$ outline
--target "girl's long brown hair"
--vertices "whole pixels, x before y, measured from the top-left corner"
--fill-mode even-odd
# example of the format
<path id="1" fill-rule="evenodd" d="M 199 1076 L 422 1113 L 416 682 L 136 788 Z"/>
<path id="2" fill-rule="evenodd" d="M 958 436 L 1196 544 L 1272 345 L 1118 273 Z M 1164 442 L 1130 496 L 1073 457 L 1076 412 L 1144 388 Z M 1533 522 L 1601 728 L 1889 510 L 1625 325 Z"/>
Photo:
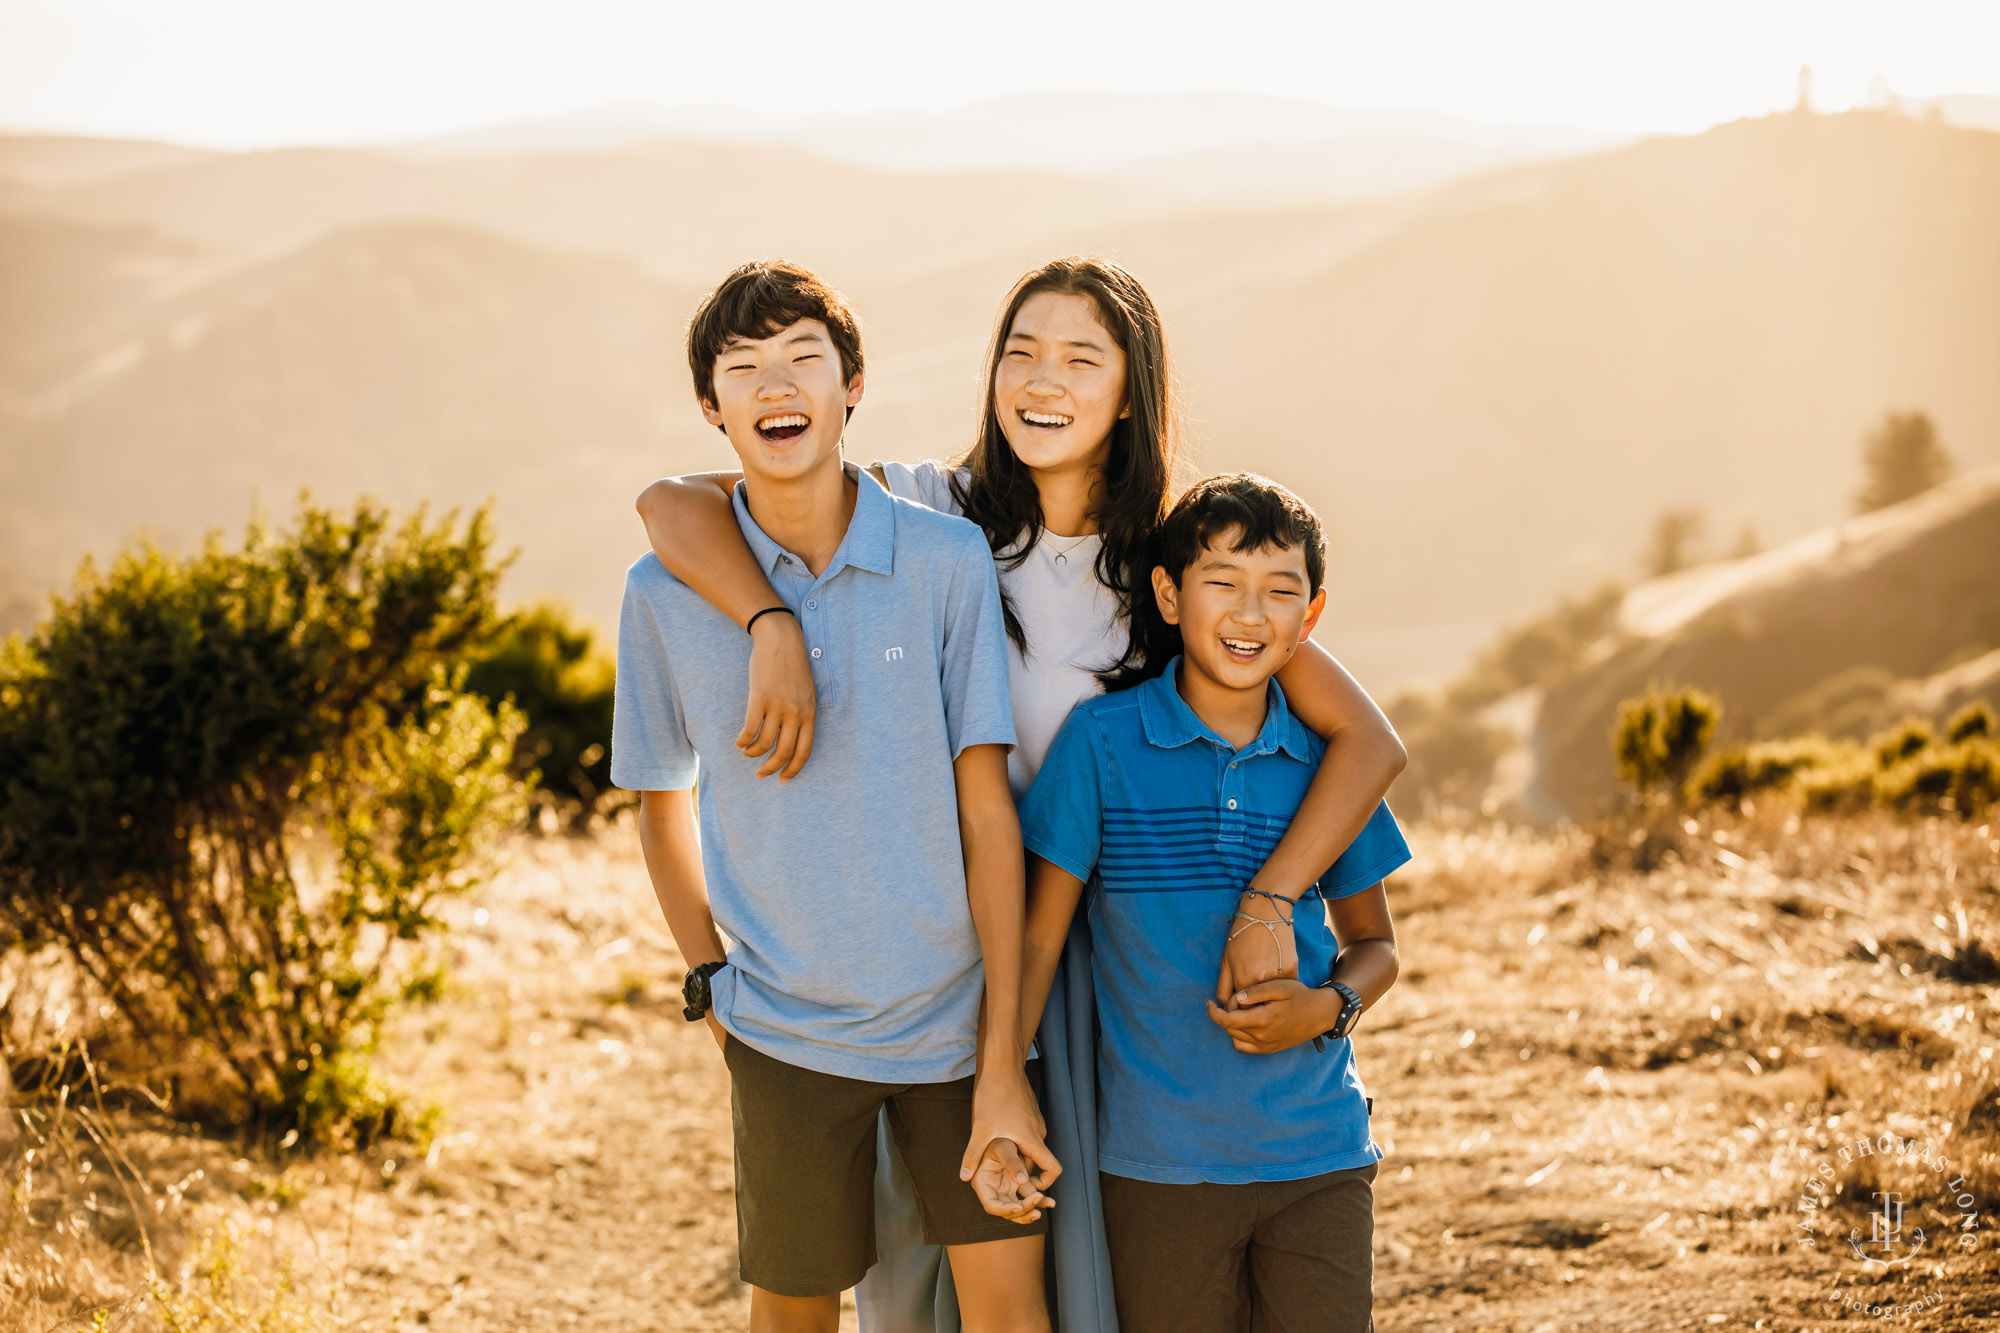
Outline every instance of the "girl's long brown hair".
<path id="1" fill-rule="evenodd" d="M 952 472 L 951 488 L 964 516 L 981 526 L 997 563 L 1010 571 L 1024 562 L 1043 531 L 1044 517 L 1031 470 L 1019 461 L 1005 438 L 993 400 L 994 381 L 1010 330 L 1023 303 L 1041 292 L 1090 297 L 1103 324 L 1125 355 L 1127 416 L 1114 422 L 1093 514 L 1103 540 L 1094 571 L 1100 583 L 1113 593 L 1127 626 L 1142 624 L 1150 598 L 1151 537 L 1168 509 L 1169 493 L 1181 466 L 1182 425 L 1162 323 L 1153 301 L 1139 281 L 1121 267 L 1103 259 L 1071 256 L 1053 260 L 1026 274 L 1016 284 L 994 327 L 982 382 L 981 425 L 972 447 L 957 461 L 966 473 Z M 1122 656 L 1098 674 L 1108 682 L 1143 664 L 1150 635 L 1133 633 Z M 1007 633 L 1025 657 L 1032 650 L 1012 604 L 1002 597 Z"/>

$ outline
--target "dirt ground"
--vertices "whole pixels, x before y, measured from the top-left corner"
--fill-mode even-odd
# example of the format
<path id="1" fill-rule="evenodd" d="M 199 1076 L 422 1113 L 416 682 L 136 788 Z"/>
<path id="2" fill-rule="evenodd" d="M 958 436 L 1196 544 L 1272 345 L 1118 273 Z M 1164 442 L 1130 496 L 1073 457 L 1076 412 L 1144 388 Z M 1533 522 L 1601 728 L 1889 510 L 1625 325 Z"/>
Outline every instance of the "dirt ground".
<path id="1" fill-rule="evenodd" d="M 1802 1329 L 1860 1321 L 1947 1330 L 2000 1328 L 2000 1270 L 1990 1233 L 2000 1220 L 2000 959 L 2000 840 L 1989 826 L 1763 819 L 1699 827 L 1651 871 L 1604 861 L 1581 835 L 1417 830 L 1417 864 L 1392 882 L 1404 977 L 1355 1039 L 1385 1158 L 1377 1189 L 1376 1326 L 1393 1330 Z M 384 1052 L 387 1079 L 442 1106 L 442 1125 L 427 1154 L 394 1145 L 342 1158 L 250 1151 L 127 1114 L 120 1142 L 146 1188 L 162 1260 L 207 1260 L 195 1237 L 202 1224 L 234 1223 L 248 1259 L 240 1289 L 263 1292 L 286 1264 L 302 1322 L 275 1328 L 712 1330 L 744 1327 L 748 1301 L 736 1277 L 726 1075 L 709 1036 L 679 1018 L 679 968 L 628 830 L 588 840 L 513 843 L 496 878 L 454 907 L 452 994 L 401 1027 Z M 110 1204 L 46 1231 L 48 1260 L 10 1262 L 9 1282 L 43 1285 L 46 1318 L 22 1327 L 91 1328 L 81 1303 L 116 1300 L 132 1269 L 86 1262 L 85 1243 L 134 1248 Z M 1865 1265 L 1850 1241 L 1870 1239 L 1875 1191 L 1901 1194 L 1904 1227 L 1880 1262 Z M 1942 1174 L 1892 1148 L 1905 1140 L 1946 1158 Z M 151 1327 L 130 1300 L 106 1327 Z M 1862 1306 L 1934 1302 L 1913 1313 L 1871 1316 Z M 1800 1214 L 1801 1195 L 1828 1202 L 1825 1212 Z"/>

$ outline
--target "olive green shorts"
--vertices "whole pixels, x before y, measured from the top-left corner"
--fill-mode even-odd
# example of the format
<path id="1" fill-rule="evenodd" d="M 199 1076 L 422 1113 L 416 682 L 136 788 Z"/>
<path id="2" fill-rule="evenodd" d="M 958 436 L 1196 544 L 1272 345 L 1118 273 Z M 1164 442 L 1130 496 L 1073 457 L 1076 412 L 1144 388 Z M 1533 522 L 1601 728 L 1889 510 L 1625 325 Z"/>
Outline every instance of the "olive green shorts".
<path id="1" fill-rule="evenodd" d="M 741 1280 L 775 1294 L 800 1297 L 837 1293 L 853 1287 L 876 1261 L 874 1181 L 878 1119 L 886 1106 L 888 1125 L 912 1182 L 926 1244 L 954 1246 L 1047 1233 L 1047 1218 L 1023 1225 L 987 1214 L 958 1170 L 971 1132 L 972 1077 L 936 1084 L 879 1084 L 806 1070 L 764 1054 L 731 1034 L 723 1051 L 730 1074 Z"/>

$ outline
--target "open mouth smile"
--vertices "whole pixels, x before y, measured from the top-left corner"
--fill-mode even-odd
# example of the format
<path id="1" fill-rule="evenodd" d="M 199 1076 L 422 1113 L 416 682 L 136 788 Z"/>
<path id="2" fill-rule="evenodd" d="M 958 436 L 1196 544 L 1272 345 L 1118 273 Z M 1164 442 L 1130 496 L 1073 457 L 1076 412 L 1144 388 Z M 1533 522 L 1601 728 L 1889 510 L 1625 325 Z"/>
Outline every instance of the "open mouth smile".
<path id="1" fill-rule="evenodd" d="M 1221 637 L 1220 641 L 1231 660 L 1247 663 L 1257 659 L 1267 645 L 1255 641 L 1225 637 Z"/>
<path id="2" fill-rule="evenodd" d="M 810 420 L 806 415 L 795 413 L 787 413 L 768 416 L 756 422 L 755 427 L 761 438 L 768 442 L 777 442 L 790 440 L 803 433 L 810 426 Z"/>
<path id="3" fill-rule="evenodd" d="M 1065 414 L 1027 410 L 1018 412 L 1019 419 L 1029 426 L 1041 429 L 1060 429 L 1072 424 L 1074 417 Z"/>

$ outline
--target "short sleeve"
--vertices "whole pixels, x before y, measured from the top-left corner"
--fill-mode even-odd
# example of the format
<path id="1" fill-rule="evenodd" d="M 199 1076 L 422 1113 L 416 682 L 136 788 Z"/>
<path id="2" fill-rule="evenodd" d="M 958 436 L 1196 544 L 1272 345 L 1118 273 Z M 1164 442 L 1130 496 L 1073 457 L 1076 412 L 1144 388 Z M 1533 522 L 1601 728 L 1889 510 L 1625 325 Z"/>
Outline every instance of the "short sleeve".
<path id="1" fill-rule="evenodd" d="M 948 735 L 954 761 L 968 746 L 993 743 L 1011 746 L 1016 743 L 1008 684 L 1008 645 L 996 572 L 989 552 L 975 529 L 968 525 L 947 587 L 940 672 Z"/>
<path id="2" fill-rule="evenodd" d="M 941 512 L 960 516 L 961 509 L 950 488 L 951 469 L 940 460 L 929 460 L 916 464 L 894 461 L 881 461 L 870 466 L 881 468 L 891 494 Z"/>
<path id="3" fill-rule="evenodd" d="M 1102 732 L 1084 709 L 1074 709 L 1061 726 L 1019 810 L 1025 848 L 1080 879 L 1087 880 L 1096 868 L 1102 845 Z"/>
<path id="4" fill-rule="evenodd" d="M 1374 885 L 1411 860 L 1413 855 L 1386 801 L 1379 804 L 1367 823 L 1345 852 L 1316 884 L 1323 899 L 1345 897 Z"/>
<path id="5" fill-rule="evenodd" d="M 689 738 L 656 610 L 643 592 L 644 565 L 649 556 L 628 573 L 620 620 L 614 700 L 611 781 L 616 787 L 636 791 L 686 790 L 696 784 L 698 757 Z"/>

